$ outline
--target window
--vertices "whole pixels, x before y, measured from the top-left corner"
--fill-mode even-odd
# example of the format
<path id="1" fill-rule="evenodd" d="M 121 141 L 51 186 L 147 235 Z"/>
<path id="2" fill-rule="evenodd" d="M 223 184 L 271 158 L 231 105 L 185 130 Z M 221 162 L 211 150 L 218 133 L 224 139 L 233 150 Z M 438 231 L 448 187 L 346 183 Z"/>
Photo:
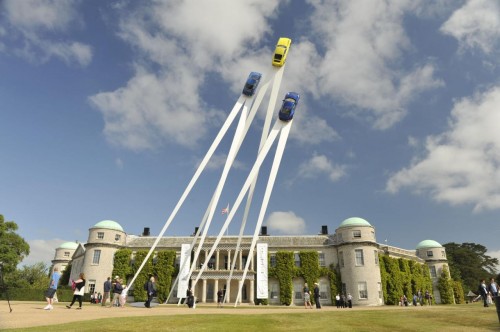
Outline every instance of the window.
<path id="1" fill-rule="evenodd" d="M 430 272 L 431 278 L 437 278 L 437 276 L 436 267 L 434 266 L 430 266 Z"/>
<path id="2" fill-rule="evenodd" d="M 354 230 L 353 233 L 353 237 L 356 238 L 361 238 L 361 231 L 359 230 Z"/>
<path id="3" fill-rule="evenodd" d="M 278 289 L 278 285 L 276 284 L 271 284 L 270 291 L 270 298 L 273 299 L 277 299 L 278 297 L 279 290 Z"/>
<path id="4" fill-rule="evenodd" d="M 99 265 L 101 250 L 94 250 L 93 261 L 92 263 L 97 265 L 98 263 Z"/>
<path id="5" fill-rule="evenodd" d="M 446 258 L 446 254 L 444 250 L 442 252 L 441 250 L 442 258 Z"/>
<path id="6" fill-rule="evenodd" d="M 328 297 L 327 285 L 323 284 L 320 284 L 319 286 L 320 294 L 320 298 L 323 299 L 327 299 Z"/>
<path id="7" fill-rule="evenodd" d="M 272 267 L 276 267 L 276 255 L 272 254 L 270 257 L 270 266 Z"/>
<path id="8" fill-rule="evenodd" d="M 358 282 L 358 285 L 359 299 L 368 299 L 367 289 L 367 285 L 366 282 Z"/>
<path id="9" fill-rule="evenodd" d="M 295 253 L 294 255 L 295 265 L 296 267 L 300 267 L 301 266 L 300 263 L 300 257 L 299 253 Z"/>
<path id="10" fill-rule="evenodd" d="M 433 257 L 433 252 L 431 251 L 427 251 L 427 257 Z"/>
<path id="11" fill-rule="evenodd" d="M 214 284 L 210 283 L 207 283 L 206 294 L 206 299 L 209 300 L 214 300 Z"/>
<path id="12" fill-rule="evenodd" d="M 97 239 L 104 239 L 104 232 L 98 232 L 97 235 Z"/>
<path id="13" fill-rule="evenodd" d="M 64 252 L 64 257 L 70 257 L 70 252 Z"/>
<path id="14" fill-rule="evenodd" d="M 94 280 L 89 280 L 88 285 L 88 292 L 89 294 L 93 294 L 95 291 L 95 287 L 96 281 Z"/>
<path id="15" fill-rule="evenodd" d="M 303 286 L 302 282 L 300 283 L 294 283 L 294 299 L 298 300 L 302 300 L 303 296 L 302 297 L 303 290 Z"/>
<path id="16" fill-rule="evenodd" d="M 115 241 L 119 241 L 121 239 L 121 235 L 120 234 L 116 234 L 115 237 Z"/>
<path id="17" fill-rule="evenodd" d="M 378 284 L 378 289 L 379 299 L 382 299 L 382 289 L 381 282 L 376 283 Z"/>
<path id="18" fill-rule="evenodd" d="M 344 256 L 342 251 L 340 252 L 339 253 L 339 263 L 340 267 L 344 267 Z"/>
<path id="19" fill-rule="evenodd" d="M 379 265 L 379 260 L 378 251 L 376 250 L 374 250 L 375 264 L 375 265 Z"/>
<path id="20" fill-rule="evenodd" d="M 364 266 L 364 261 L 363 250 L 361 249 L 356 249 L 355 252 L 356 262 L 356 266 Z"/>
<path id="21" fill-rule="evenodd" d="M 319 253 L 319 264 L 321 267 L 325 267 L 326 266 L 325 261 L 325 254 L 323 253 Z"/>

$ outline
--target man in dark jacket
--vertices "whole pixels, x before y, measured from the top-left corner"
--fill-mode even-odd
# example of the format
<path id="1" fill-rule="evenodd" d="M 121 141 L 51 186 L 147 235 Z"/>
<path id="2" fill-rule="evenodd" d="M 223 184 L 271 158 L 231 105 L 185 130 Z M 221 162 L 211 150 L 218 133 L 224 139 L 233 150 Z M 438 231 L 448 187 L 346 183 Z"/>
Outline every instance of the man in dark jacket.
<path id="1" fill-rule="evenodd" d="M 314 296 L 316 307 L 317 309 L 321 309 L 320 298 L 320 294 L 319 285 L 318 283 L 314 283 Z"/>
<path id="2" fill-rule="evenodd" d="M 120 295 L 123 289 L 122 282 L 118 275 L 117 277 L 116 275 L 113 285 L 113 297 L 112 301 L 111 306 L 115 306 L 119 307 L 119 301 Z"/>
<path id="3" fill-rule="evenodd" d="M 106 281 L 105 281 L 103 285 L 104 293 L 102 300 L 102 306 L 105 306 L 108 299 L 109 301 L 110 297 L 110 294 L 112 286 L 111 279 L 109 276 Z"/>
<path id="4" fill-rule="evenodd" d="M 484 279 L 482 279 L 478 287 L 478 291 L 480 295 L 481 295 L 483 299 L 484 307 L 488 307 L 489 306 L 487 302 L 488 288 Z"/>
<path id="5" fill-rule="evenodd" d="M 146 308 L 150 308 L 151 306 L 151 302 L 155 294 L 155 286 L 154 282 L 155 282 L 154 276 L 151 276 L 145 288 L 146 288 L 147 294 L 147 300 L 144 304 L 144 305 Z"/>

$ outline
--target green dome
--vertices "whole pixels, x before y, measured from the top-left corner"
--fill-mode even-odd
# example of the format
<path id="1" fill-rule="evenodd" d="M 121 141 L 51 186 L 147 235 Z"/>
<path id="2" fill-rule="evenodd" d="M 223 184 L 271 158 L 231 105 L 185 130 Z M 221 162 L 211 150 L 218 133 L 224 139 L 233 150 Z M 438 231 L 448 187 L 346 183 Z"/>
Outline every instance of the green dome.
<path id="1" fill-rule="evenodd" d="M 416 249 L 431 248 L 441 248 L 442 246 L 441 244 L 433 240 L 424 240 L 417 244 Z"/>
<path id="2" fill-rule="evenodd" d="M 77 248 L 78 247 L 78 243 L 74 242 L 66 242 L 62 244 L 58 247 L 61 249 L 71 249 L 73 250 Z"/>
<path id="3" fill-rule="evenodd" d="M 95 224 L 92 228 L 103 228 L 116 230 L 123 231 L 123 229 L 117 222 L 110 220 L 104 220 Z"/>
<path id="4" fill-rule="evenodd" d="M 345 220 L 340 224 L 339 228 L 345 227 L 360 226 L 370 226 L 371 228 L 371 224 L 364 219 L 357 217 L 352 217 Z"/>

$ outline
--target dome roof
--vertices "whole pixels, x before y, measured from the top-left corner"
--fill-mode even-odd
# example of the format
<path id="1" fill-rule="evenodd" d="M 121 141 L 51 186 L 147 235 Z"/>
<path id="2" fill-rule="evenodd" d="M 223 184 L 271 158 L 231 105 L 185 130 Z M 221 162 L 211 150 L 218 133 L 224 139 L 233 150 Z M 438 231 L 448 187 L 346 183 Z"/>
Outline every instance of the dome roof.
<path id="1" fill-rule="evenodd" d="M 370 226 L 371 228 L 371 224 L 367 221 L 364 219 L 357 217 L 350 217 L 352 218 L 345 219 L 339 226 L 339 228 L 345 227 L 360 226 Z"/>
<path id="2" fill-rule="evenodd" d="M 58 247 L 61 249 L 73 249 L 73 250 L 77 248 L 78 247 L 78 243 L 74 242 L 66 242 L 62 244 Z"/>
<path id="3" fill-rule="evenodd" d="M 121 225 L 114 221 L 110 220 L 104 220 L 95 224 L 92 228 L 103 228 L 116 230 L 123 231 L 123 229 L 121 226 Z"/>
<path id="4" fill-rule="evenodd" d="M 417 244 L 416 249 L 431 248 L 441 248 L 442 246 L 441 244 L 433 240 L 424 240 Z"/>

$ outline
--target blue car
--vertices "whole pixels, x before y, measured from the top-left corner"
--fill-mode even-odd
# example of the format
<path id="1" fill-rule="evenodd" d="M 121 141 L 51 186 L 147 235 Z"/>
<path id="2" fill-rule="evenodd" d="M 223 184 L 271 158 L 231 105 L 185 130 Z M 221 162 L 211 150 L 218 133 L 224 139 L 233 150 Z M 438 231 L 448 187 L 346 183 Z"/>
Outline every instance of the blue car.
<path id="1" fill-rule="evenodd" d="M 253 96 L 258 86 L 262 76 L 262 74 L 257 72 L 251 72 L 245 84 L 244 88 L 242 92 L 245 95 L 249 96 Z"/>
<path id="2" fill-rule="evenodd" d="M 288 92 L 286 95 L 281 108 L 279 112 L 279 119 L 283 121 L 289 121 L 293 118 L 295 110 L 296 107 L 300 98 L 299 94 L 295 92 Z"/>

